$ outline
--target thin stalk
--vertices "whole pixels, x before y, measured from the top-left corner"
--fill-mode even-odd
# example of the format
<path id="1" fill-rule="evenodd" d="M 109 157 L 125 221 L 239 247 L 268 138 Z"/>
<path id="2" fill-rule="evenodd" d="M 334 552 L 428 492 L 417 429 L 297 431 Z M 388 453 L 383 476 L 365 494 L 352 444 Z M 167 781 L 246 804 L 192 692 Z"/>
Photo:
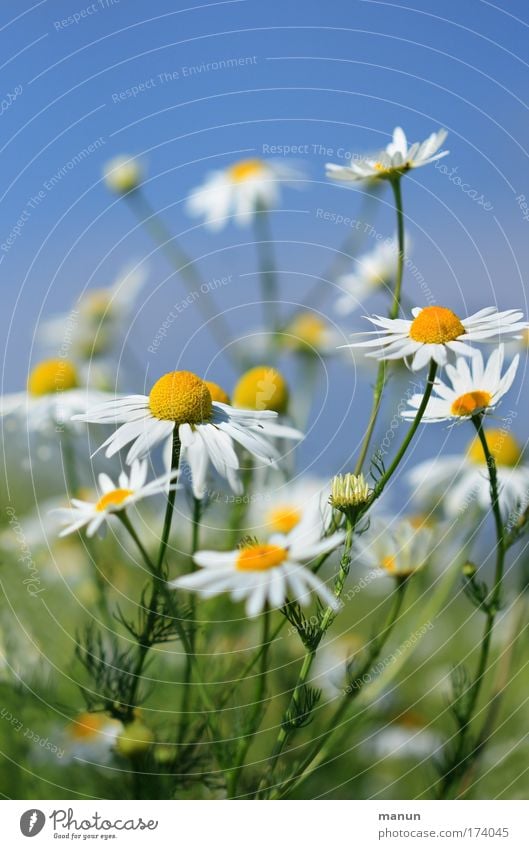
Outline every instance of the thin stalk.
<path id="1" fill-rule="evenodd" d="M 477 742 L 473 760 L 463 774 L 461 780 L 461 789 L 457 798 L 464 798 L 473 783 L 475 773 L 480 759 L 487 744 L 492 736 L 495 725 L 507 687 L 511 679 L 512 671 L 518 640 L 525 629 L 527 620 L 528 601 L 525 592 L 520 598 L 513 612 L 514 625 L 510 631 L 510 635 L 507 641 L 507 648 L 502 658 L 498 673 L 493 688 L 492 697 L 481 730 L 477 736 Z"/>
<path id="2" fill-rule="evenodd" d="M 233 768 L 230 773 L 227 784 L 228 792 L 228 799 L 236 796 L 238 783 L 242 773 L 248 751 L 258 729 L 263 713 L 263 702 L 265 695 L 268 666 L 268 656 L 271 643 L 270 634 L 271 615 L 267 606 L 263 613 L 263 629 L 261 643 L 259 674 L 257 678 L 256 689 L 253 701 L 253 709 L 247 725 L 247 731 L 240 744 Z"/>
<path id="3" fill-rule="evenodd" d="M 242 468 L 241 477 L 241 487 L 244 494 L 235 501 L 231 512 L 229 529 L 230 535 L 230 545 L 234 547 L 240 543 L 241 535 L 245 522 L 249 505 L 245 495 L 251 494 L 251 490 L 255 467 L 254 458 L 248 454 L 245 459 L 246 465 Z"/>
<path id="4" fill-rule="evenodd" d="M 131 719 L 137 704 L 137 695 L 141 677 L 147 656 L 153 644 L 153 631 L 159 614 L 158 609 L 160 595 L 163 587 L 165 588 L 165 576 L 163 572 L 163 563 L 169 537 L 176 494 L 176 490 L 169 490 L 168 498 L 160 546 L 156 565 L 152 562 L 124 511 L 118 515 L 137 546 L 152 576 L 152 582 L 144 628 L 138 639 L 138 655 L 135 666 L 131 673 L 132 681 L 128 698 L 128 711 Z M 176 426 L 173 434 L 171 471 L 177 471 L 179 466 L 180 452 L 180 442 Z M 184 627 L 179 626 L 179 633 L 188 654 L 188 642 Z"/>
<path id="5" fill-rule="evenodd" d="M 172 521 L 176 496 L 176 490 L 171 490 L 168 494 L 167 503 L 161 540 L 157 561 L 157 570 L 160 575 L 168 544 Z M 171 472 L 178 471 L 179 467 L 181 446 L 179 436 L 178 426 L 175 424 L 172 441 Z"/>
<path id="6" fill-rule="evenodd" d="M 273 244 L 268 211 L 265 207 L 259 207 L 254 216 L 254 224 L 255 240 L 259 258 L 261 288 L 263 308 L 267 326 L 272 330 L 276 330 L 278 326 L 277 304 L 278 298 L 276 265 L 273 250 Z"/>
<path id="7" fill-rule="evenodd" d="M 393 604 L 380 634 L 372 641 L 367 659 L 355 677 L 355 681 L 359 684 L 346 694 L 332 716 L 327 729 L 318 739 L 313 747 L 291 778 L 278 789 L 277 796 L 283 797 L 302 782 L 308 776 L 310 768 L 319 754 L 324 752 L 334 734 L 340 727 L 341 722 L 350 705 L 360 693 L 364 685 L 363 681 L 378 658 L 399 619 L 407 586 L 409 581 L 405 579 L 398 582 Z"/>
<path id="8" fill-rule="evenodd" d="M 266 780 L 271 782 L 279 759 L 289 735 L 289 731 L 287 727 L 287 718 L 292 713 L 296 713 L 300 703 L 302 692 L 315 659 L 317 650 L 335 615 L 335 611 L 332 606 L 327 606 L 322 618 L 318 635 L 306 653 L 288 706 L 284 712 L 277 738 L 271 755 L 269 769 Z M 353 524 L 349 522 L 347 528 L 339 570 L 334 589 L 335 596 L 339 601 L 348 574 L 351 560 L 351 549 L 354 530 Z"/>
<path id="9" fill-rule="evenodd" d="M 189 602 L 190 608 L 190 612 L 191 630 L 189 636 L 189 650 L 186 655 L 186 660 L 181 705 L 181 721 L 179 741 L 182 742 L 185 738 L 188 726 L 188 716 L 190 704 L 192 672 L 195 661 L 196 643 L 196 604 L 195 595 L 191 593 Z M 195 568 L 193 557 L 199 547 L 201 512 L 202 514 L 202 504 L 201 500 L 193 497 L 192 537 L 191 546 L 191 568 L 193 572 Z"/>
<path id="10" fill-rule="evenodd" d="M 435 361 L 431 360 L 424 394 L 414 419 L 390 466 L 377 482 L 374 488 L 369 504 L 369 507 L 379 497 L 390 479 L 398 467 L 406 452 L 419 426 L 425 411 L 432 392 L 438 367 Z"/>
<path id="11" fill-rule="evenodd" d="M 192 293 L 203 320 L 208 327 L 216 343 L 233 360 L 233 364 L 237 365 L 235 353 L 228 344 L 232 336 L 222 312 L 218 312 L 210 306 L 209 297 L 213 303 L 211 291 L 204 291 L 204 282 L 191 259 L 185 252 L 168 229 L 163 220 L 150 204 L 140 187 L 125 195 L 126 200 L 140 223 L 163 252 L 169 263 L 190 288 L 185 295 Z"/>
<path id="12" fill-rule="evenodd" d="M 476 748 L 465 757 L 466 740 L 488 666 L 494 624 L 501 602 L 501 595 L 506 553 L 505 531 L 500 509 L 498 480 L 496 462 L 490 451 L 483 425 L 483 415 L 471 417 L 483 450 L 489 474 L 491 504 L 496 530 L 496 561 L 493 585 L 486 601 L 486 618 L 481 646 L 475 675 L 469 689 L 465 707 L 465 714 L 460 721 L 456 746 L 450 767 L 444 775 L 440 785 L 439 798 L 445 798 L 460 777 L 460 769 L 464 761 L 469 761 L 464 772 L 467 772 L 476 756 L 477 752 Z"/>
<path id="13" fill-rule="evenodd" d="M 404 237 L 404 220 L 400 176 L 390 181 L 394 195 L 397 220 L 398 258 L 392 305 L 389 314 L 389 319 L 395 319 L 399 316 L 402 288 L 405 250 Z M 372 409 L 354 472 L 355 474 L 359 474 L 363 467 L 379 413 L 387 375 L 387 366 L 385 361 L 381 360 L 378 367 L 373 396 Z"/>

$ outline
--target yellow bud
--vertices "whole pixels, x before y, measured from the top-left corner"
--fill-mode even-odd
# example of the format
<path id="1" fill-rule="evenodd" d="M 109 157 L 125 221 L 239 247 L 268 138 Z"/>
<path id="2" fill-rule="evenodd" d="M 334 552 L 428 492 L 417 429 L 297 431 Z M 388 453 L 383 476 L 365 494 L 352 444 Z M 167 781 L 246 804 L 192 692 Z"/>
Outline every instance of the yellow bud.
<path id="1" fill-rule="evenodd" d="M 233 405 L 236 407 L 255 410 L 271 410 L 280 413 L 286 412 L 289 396 L 288 387 L 284 378 L 277 370 L 269 366 L 257 366 L 244 373 L 236 384 L 233 394 Z"/>
<path id="2" fill-rule="evenodd" d="M 116 751 L 123 757 L 131 758 L 144 753 L 148 750 L 154 741 L 154 734 L 145 724 L 138 720 L 135 720 L 127 725 L 123 731 L 116 739 Z"/>

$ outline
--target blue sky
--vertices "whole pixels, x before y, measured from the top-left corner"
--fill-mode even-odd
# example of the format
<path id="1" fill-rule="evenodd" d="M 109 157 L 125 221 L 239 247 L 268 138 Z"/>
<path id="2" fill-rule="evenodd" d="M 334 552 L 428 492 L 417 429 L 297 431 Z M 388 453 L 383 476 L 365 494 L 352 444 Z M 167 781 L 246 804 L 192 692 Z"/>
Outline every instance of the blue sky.
<path id="1" fill-rule="evenodd" d="M 322 219 L 317 209 L 355 217 L 362 195 L 325 181 L 326 149 L 360 151 L 385 144 L 394 125 L 402 124 L 411 139 L 421 139 L 441 125 L 449 129 L 447 174 L 431 166 L 405 178 L 404 200 L 414 259 L 436 300 L 464 313 L 489 304 L 526 307 L 525 281 L 528 257 L 529 217 L 518 197 L 529 194 L 527 175 L 529 60 L 528 50 L 529 14 L 523 0 L 495 4 L 477 0 L 412 3 L 348 0 L 262 3 L 257 0 L 198 4 L 173 2 L 47 0 L 3 5 L 0 20 L 2 71 L 1 157 L 3 178 L 0 245 L 19 230 L 13 242 L 0 250 L 3 302 L 0 320 L 4 342 L 3 388 L 12 391 L 22 386 L 29 364 L 39 356 L 33 342 L 41 317 L 69 308 L 86 287 L 106 285 L 124 264 L 148 258 L 151 276 L 133 331 L 134 347 L 147 383 L 177 363 L 231 385 L 235 377 L 191 308 L 155 357 L 146 350 L 157 328 L 178 296 L 177 282 L 123 202 L 110 196 L 101 181 L 102 163 L 122 151 L 143 156 L 148 171 L 147 196 L 191 254 L 199 258 L 206 280 L 231 275 L 234 281 L 220 292 L 217 304 L 226 311 L 234 335 L 250 331 L 260 320 L 258 295 L 251 233 L 231 226 L 213 237 L 187 218 L 183 206 L 187 194 L 208 172 L 242 155 L 261 155 L 264 145 L 309 144 L 309 154 L 302 157 L 308 180 L 301 190 L 285 189 L 282 208 L 272 214 L 284 302 L 300 303 L 346 234 L 344 227 Z M 305 465 L 318 451 L 324 434 L 331 439 L 316 467 L 326 471 L 346 456 L 360 434 L 369 394 L 365 381 L 337 362 L 318 375 L 321 420 L 304 448 Z M 376 204 L 376 230 L 390 236 L 395 228 L 390 195 L 385 193 Z M 81 151 L 94 143 L 96 149 L 48 190 L 44 185 Z M 234 58 L 248 60 L 236 69 L 189 71 L 198 66 Z M 326 290 L 321 309 L 335 321 L 332 292 Z M 410 278 L 405 282 L 410 300 L 423 303 Z M 430 437 L 422 438 L 416 457 L 431 453 Z M 126 90 L 151 80 L 155 82 L 134 98 Z M 346 333 L 360 327 L 358 316 L 340 325 Z M 465 441 L 458 433 L 451 440 L 451 451 Z"/>

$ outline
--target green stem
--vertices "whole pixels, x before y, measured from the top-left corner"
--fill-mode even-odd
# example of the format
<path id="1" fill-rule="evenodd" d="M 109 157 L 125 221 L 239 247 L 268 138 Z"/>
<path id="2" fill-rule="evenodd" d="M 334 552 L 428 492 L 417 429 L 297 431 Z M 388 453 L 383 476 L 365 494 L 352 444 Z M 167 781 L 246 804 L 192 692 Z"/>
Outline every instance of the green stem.
<path id="1" fill-rule="evenodd" d="M 505 531 L 500 509 L 497 470 L 496 462 L 490 451 L 483 425 L 483 415 L 471 417 L 483 450 L 489 474 L 491 504 L 496 530 L 496 562 L 493 586 L 486 600 L 486 618 L 481 646 L 475 675 L 468 691 L 464 717 L 460 721 L 456 746 L 450 767 L 444 775 L 440 785 L 439 798 L 445 798 L 452 788 L 460 779 L 462 765 L 466 774 L 479 750 L 475 749 L 465 756 L 466 743 L 471 723 L 487 670 L 493 630 L 497 614 L 501 604 L 501 595 L 506 553 Z"/>
<path id="2" fill-rule="evenodd" d="M 191 692 L 191 685 L 193 669 L 195 663 L 196 645 L 196 604 L 195 595 L 191 593 L 189 602 L 191 629 L 189 636 L 189 650 L 186 655 L 186 660 L 181 705 L 181 720 L 179 741 L 182 742 L 185 738 L 189 722 L 189 712 Z M 193 497 L 192 537 L 191 548 L 191 570 L 194 571 L 195 567 L 193 557 L 199 547 L 200 525 L 202 508 L 202 504 L 201 500 Z"/>
<path id="3" fill-rule="evenodd" d="M 287 723 L 288 716 L 298 711 L 303 690 L 315 659 L 318 648 L 335 615 L 335 611 L 332 606 L 327 606 L 321 620 L 317 636 L 306 653 L 288 706 L 284 712 L 277 738 L 271 754 L 270 763 L 266 781 L 271 783 L 277 764 L 290 733 Z M 350 566 L 351 558 L 351 549 L 354 531 L 354 526 L 349 521 L 347 529 L 338 575 L 335 582 L 334 591 L 336 598 L 340 599 Z"/>
<path id="4" fill-rule="evenodd" d="M 367 659 L 355 677 L 355 686 L 349 689 L 334 713 L 325 732 L 319 737 L 314 746 L 291 778 L 280 787 L 275 795 L 283 797 L 302 782 L 306 778 L 313 763 L 320 753 L 324 752 L 334 734 L 340 727 L 341 722 L 350 705 L 360 693 L 364 685 L 364 679 L 380 655 L 383 648 L 390 636 L 399 618 L 407 586 L 409 581 L 405 579 L 399 581 L 392 606 L 382 630 L 378 636 L 372 641 Z"/>
<path id="5" fill-rule="evenodd" d="M 424 394 L 414 419 L 410 427 L 406 436 L 400 446 L 394 459 L 387 470 L 377 482 L 375 486 L 369 502 L 369 507 L 379 497 L 390 479 L 396 470 L 404 456 L 419 426 L 425 411 L 432 392 L 438 367 L 435 361 L 431 360 Z"/>
<path id="6" fill-rule="evenodd" d="M 238 784 L 245 762 L 248 751 L 257 731 L 264 712 L 263 702 L 265 695 L 268 666 L 268 656 L 271 643 L 270 630 L 271 618 L 269 609 L 266 607 L 263 614 L 263 629 L 260 652 L 260 668 L 253 703 L 253 708 L 247 725 L 246 732 L 240 743 L 234 766 L 230 773 L 228 780 L 228 798 L 235 798 Z"/>
<path id="7" fill-rule="evenodd" d="M 136 545 L 149 571 L 153 577 L 158 578 L 159 575 L 155 566 L 142 543 L 127 515 L 123 510 L 115 514 L 119 518 Z"/>
<path id="8" fill-rule="evenodd" d="M 400 176 L 390 181 L 393 190 L 397 219 L 398 259 L 392 305 L 389 314 L 389 319 L 395 319 L 399 316 L 403 277 L 405 252 L 404 235 L 404 220 Z M 387 366 L 385 361 L 381 360 L 378 367 L 373 396 L 372 409 L 354 472 L 355 474 L 359 474 L 363 467 L 379 413 L 387 375 Z"/>
<path id="9" fill-rule="evenodd" d="M 186 295 L 193 294 L 194 300 L 201 314 L 203 322 L 207 325 L 219 348 L 226 352 L 227 356 L 233 360 L 233 365 L 237 366 L 236 353 L 229 344 L 232 335 L 223 315 L 210 305 L 214 302 L 210 291 L 204 292 L 204 283 L 193 262 L 187 255 L 166 226 L 164 222 L 148 201 L 140 187 L 124 196 L 128 203 L 140 223 L 163 252 L 169 263 L 190 288 L 186 291 Z"/>
<path id="10" fill-rule="evenodd" d="M 265 317 L 265 322 L 270 330 L 276 330 L 278 326 L 277 303 L 278 299 L 277 278 L 268 210 L 264 207 L 259 207 L 254 216 L 254 225 L 256 245 L 259 257 L 261 287 L 263 308 Z"/>
<path id="11" fill-rule="evenodd" d="M 161 540 L 157 561 L 157 573 L 161 574 L 164 558 L 166 553 L 171 527 L 175 501 L 176 497 L 176 490 L 171 490 L 168 494 L 166 511 L 165 514 Z M 181 446 L 179 436 L 178 425 L 175 424 L 172 441 L 171 472 L 178 471 L 180 462 L 180 456 Z"/>

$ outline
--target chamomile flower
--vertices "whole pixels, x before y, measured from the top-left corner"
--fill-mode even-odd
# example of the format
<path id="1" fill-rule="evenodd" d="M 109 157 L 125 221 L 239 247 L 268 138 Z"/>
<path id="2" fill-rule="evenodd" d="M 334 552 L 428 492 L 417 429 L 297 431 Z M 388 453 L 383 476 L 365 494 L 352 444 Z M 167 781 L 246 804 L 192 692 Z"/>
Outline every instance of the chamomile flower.
<path id="1" fill-rule="evenodd" d="M 137 188 L 143 179 L 143 169 L 137 158 L 126 155 L 119 155 L 110 160 L 105 164 L 103 172 L 105 183 L 109 190 L 118 194 L 125 194 Z"/>
<path id="2" fill-rule="evenodd" d="M 451 517 L 457 516 L 474 504 L 484 511 L 490 508 L 490 486 L 487 466 L 481 442 L 476 436 L 468 446 L 465 454 L 444 456 L 423 462 L 414 468 L 409 476 L 409 482 L 421 504 L 442 502 L 446 514 Z M 502 429 L 487 429 L 485 433 L 490 452 L 496 463 L 498 479 L 500 508 L 505 515 L 516 509 L 523 510 L 529 504 L 529 466 L 523 459 L 523 448 L 512 434 Z"/>
<path id="3" fill-rule="evenodd" d="M 360 256 L 356 261 L 356 269 L 353 273 L 341 276 L 337 282 L 343 292 L 335 303 L 335 309 L 338 314 L 343 315 L 349 314 L 359 307 L 366 298 L 378 291 L 387 289 L 396 276 L 398 257 L 398 244 L 395 238 L 382 241 L 372 250 Z M 406 251 L 409 252 L 409 245 Z"/>
<path id="4" fill-rule="evenodd" d="M 130 327 L 134 312 L 137 298 L 147 279 L 147 275 L 144 269 L 136 265 L 123 269 L 109 286 L 87 290 L 81 295 L 72 311 L 54 316 L 42 324 L 39 331 L 41 341 L 48 350 L 56 349 L 59 340 L 64 337 L 65 327 L 71 331 L 72 358 L 79 360 L 92 359 L 106 354 L 119 344 Z"/>
<path id="5" fill-rule="evenodd" d="M 255 535 L 287 534 L 304 521 L 315 522 L 326 529 L 329 525 L 332 511 L 329 502 L 329 482 L 302 475 L 298 480 L 286 482 L 272 481 L 268 488 L 251 499 L 248 521 L 248 532 Z"/>
<path id="6" fill-rule="evenodd" d="M 320 356 L 327 356 L 335 353 L 342 338 L 341 334 L 326 321 L 321 315 L 314 312 L 304 311 L 297 313 L 281 333 L 280 342 L 284 349 L 295 351 L 305 355 Z"/>
<path id="7" fill-rule="evenodd" d="M 355 538 L 353 547 L 354 559 L 366 567 L 382 569 L 387 575 L 398 579 L 409 577 L 427 564 L 434 548 L 433 531 L 425 524 L 418 524 L 412 520 L 405 518 L 392 519 L 379 517 L 372 520 L 368 530 Z"/>
<path id="8" fill-rule="evenodd" d="M 412 309 L 413 319 L 393 319 L 376 316 L 368 319 L 378 330 L 355 334 L 359 338 L 346 347 L 357 348 L 374 348 L 379 349 L 367 355 L 378 360 L 396 360 L 411 357 L 411 370 L 419 370 L 433 360 L 442 367 L 447 363 L 449 353 L 470 357 L 476 353 L 469 343 L 476 342 L 496 342 L 504 336 L 518 335 L 529 326 L 522 321 L 523 313 L 519 310 L 498 311 L 493 307 L 487 307 L 461 320 L 451 309 L 441 306 L 430 306 Z"/>
<path id="9" fill-rule="evenodd" d="M 338 532 L 322 539 L 322 524 L 313 522 L 310 527 L 305 523 L 301 523 L 288 534 L 272 535 L 267 543 L 250 543 L 237 550 L 228 552 L 208 551 L 198 551 L 193 560 L 201 569 L 170 582 L 172 587 L 198 592 L 203 598 L 210 598 L 224 592 L 230 592 L 233 601 L 246 600 L 246 611 L 249 618 L 258 615 L 267 606 L 278 608 L 284 604 L 287 597 L 302 604 L 308 603 L 311 591 L 315 592 L 325 604 L 337 610 L 339 606 L 337 599 L 321 580 L 304 563 L 333 550 L 344 540 L 344 533 Z"/>
<path id="10" fill-rule="evenodd" d="M 36 364 L 29 373 L 26 392 L 12 393 L 0 397 L 0 416 L 15 415 L 23 418 L 29 431 L 41 431 L 52 425 L 63 425 L 70 421 L 73 414 L 83 410 L 89 405 L 108 400 L 109 395 L 103 392 L 81 388 L 79 372 L 75 364 L 67 359 L 49 359 Z"/>
<path id="11" fill-rule="evenodd" d="M 85 712 L 78 715 L 64 730 L 64 750 L 65 756 L 63 763 L 67 764 L 73 760 L 88 761 L 92 763 L 103 764 L 107 763 L 113 758 L 113 752 L 118 736 L 123 730 L 123 726 L 120 721 L 112 718 L 103 713 L 96 713 Z"/>
<path id="12" fill-rule="evenodd" d="M 155 383 L 148 396 L 140 395 L 125 396 L 94 407 L 76 418 L 85 422 L 122 424 L 100 447 L 106 449 L 106 456 L 112 456 L 129 443 L 133 443 L 127 454 L 128 463 L 147 455 L 156 444 L 172 439 L 176 428 L 181 445 L 181 455 L 190 467 L 195 497 L 202 498 L 205 492 L 208 466 L 210 462 L 221 476 L 227 480 L 234 491 L 240 493 L 241 487 L 237 474 L 239 459 L 234 449 L 234 442 L 239 444 L 255 457 L 275 467 L 279 452 L 265 437 L 276 436 L 291 439 L 301 438 L 302 434 L 290 427 L 274 422 L 277 414 L 270 410 L 258 410 L 238 409 L 213 399 L 211 386 L 191 372 L 180 371 L 167 373 Z"/>
<path id="13" fill-rule="evenodd" d="M 422 422 L 439 422 L 449 420 L 455 421 L 467 419 L 481 412 L 493 410 L 510 388 L 514 380 L 520 356 L 516 355 L 503 376 L 504 346 L 500 345 L 490 356 L 485 367 L 481 352 L 477 351 L 470 363 L 465 358 L 458 358 L 455 365 L 449 364 L 445 368 L 451 385 L 437 379 L 434 384 L 433 395 L 430 399 L 423 415 Z M 423 397 L 417 393 L 409 399 L 410 409 L 403 410 L 401 414 L 406 419 L 414 419 Z"/>
<path id="14" fill-rule="evenodd" d="M 394 129 L 392 140 L 385 149 L 372 156 L 353 157 L 346 166 L 327 163 L 327 176 L 340 181 L 349 182 L 378 179 L 395 179 L 412 169 L 424 166 L 447 155 L 449 151 L 439 151 L 447 136 L 446 130 L 442 129 L 433 133 L 422 143 L 417 142 L 409 146 L 404 131 L 399 126 Z"/>
<path id="15" fill-rule="evenodd" d="M 279 201 L 279 186 L 284 182 L 295 184 L 302 178 L 301 174 L 281 161 L 252 158 L 238 161 L 226 168 L 212 172 L 206 179 L 203 185 L 191 193 L 188 199 L 187 208 L 189 215 L 204 219 L 205 226 L 212 230 L 221 230 L 232 216 L 240 226 L 248 225 L 256 213 L 274 207 Z"/>
<path id="16" fill-rule="evenodd" d="M 135 460 L 132 464 L 129 474 L 121 472 L 117 486 L 106 473 L 101 473 L 98 478 L 100 495 L 97 501 L 87 501 L 71 498 L 71 508 L 59 508 L 56 512 L 67 526 L 58 535 L 62 537 L 86 527 L 88 537 L 93 536 L 112 515 L 126 509 L 133 504 L 147 497 L 163 494 L 178 487 L 174 480 L 176 476 L 176 471 L 167 473 L 147 483 L 148 464 L 146 460 L 142 462 Z"/>
<path id="17" fill-rule="evenodd" d="M 289 399 L 289 389 L 285 379 L 281 373 L 273 367 L 265 365 L 261 365 L 252 368 L 242 375 L 235 386 L 233 393 L 233 406 L 259 411 L 271 410 L 281 414 L 287 411 Z"/>

